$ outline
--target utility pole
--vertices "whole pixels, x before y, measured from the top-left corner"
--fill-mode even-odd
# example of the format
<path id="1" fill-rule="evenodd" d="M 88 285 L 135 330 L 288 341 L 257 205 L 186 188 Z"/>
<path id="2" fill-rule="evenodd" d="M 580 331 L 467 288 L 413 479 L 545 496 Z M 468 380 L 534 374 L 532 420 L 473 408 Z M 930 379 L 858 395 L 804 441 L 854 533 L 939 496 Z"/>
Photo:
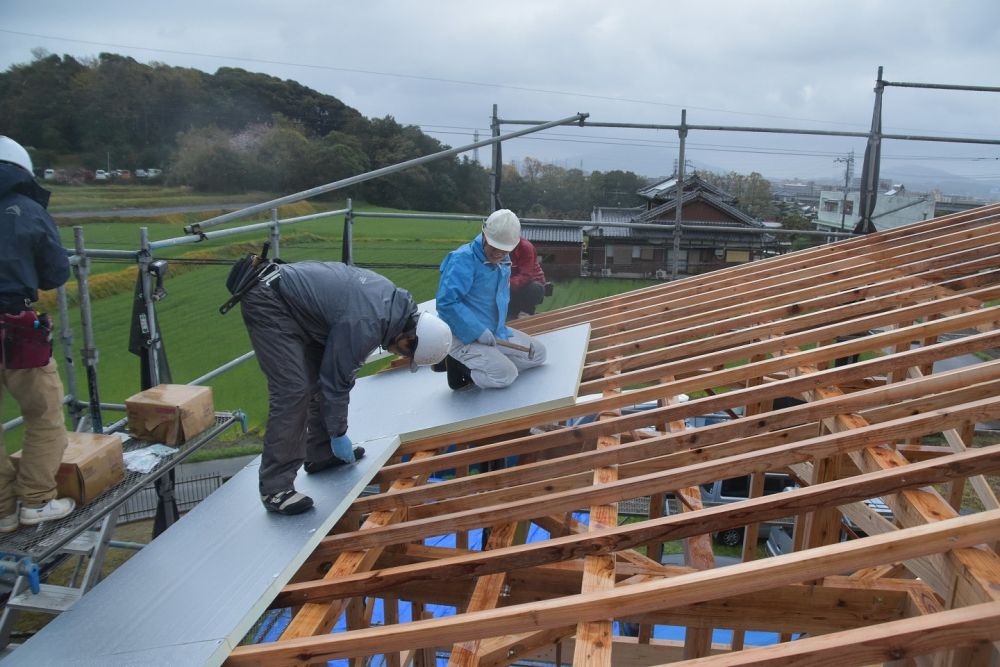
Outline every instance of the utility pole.
<path id="1" fill-rule="evenodd" d="M 845 171 L 843 193 L 841 205 L 841 231 L 845 231 L 846 206 L 850 182 L 853 177 L 855 157 L 853 149 L 846 157 L 835 158 L 834 163 L 845 163 Z"/>
<path id="2" fill-rule="evenodd" d="M 671 280 L 678 280 L 681 238 L 682 232 L 681 228 L 683 199 L 685 154 L 685 144 L 688 131 L 686 123 L 686 109 L 682 109 L 680 126 L 678 130 L 679 144 L 679 156 L 677 162 L 675 200 L 675 220 L 672 239 L 673 259 L 671 270 Z"/>
<path id="3" fill-rule="evenodd" d="M 479 149 L 478 147 L 474 149 L 474 157 L 473 155 L 474 161 L 478 164 L 480 164 L 479 157 Z M 479 133 L 478 129 L 474 131 L 474 143 L 479 143 Z"/>
<path id="4" fill-rule="evenodd" d="M 503 167 L 501 142 L 497 141 L 492 146 L 491 175 L 491 183 L 490 212 L 500 209 L 499 191 L 500 193 L 500 181 Z M 500 137 L 500 125 L 497 113 L 498 111 L 497 106 L 495 103 L 492 108 L 491 127 L 491 137 Z"/>

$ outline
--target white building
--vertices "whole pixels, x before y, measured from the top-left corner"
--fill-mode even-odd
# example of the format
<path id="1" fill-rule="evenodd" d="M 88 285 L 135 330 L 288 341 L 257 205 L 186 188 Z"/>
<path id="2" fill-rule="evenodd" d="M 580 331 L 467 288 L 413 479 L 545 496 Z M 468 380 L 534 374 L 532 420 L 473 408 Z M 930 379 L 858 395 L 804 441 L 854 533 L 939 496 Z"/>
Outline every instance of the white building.
<path id="1" fill-rule="evenodd" d="M 882 231 L 935 217 L 935 201 L 933 196 L 907 193 L 902 185 L 895 185 L 889 190 L 878 194 L 872 220 L 877 230 Z M 845 200 L 844 191 L 825 190 L 821 192 L 816 224 L 818 230 L 851 231 L 860 220 L 860 191 L 848 192 Z"/>

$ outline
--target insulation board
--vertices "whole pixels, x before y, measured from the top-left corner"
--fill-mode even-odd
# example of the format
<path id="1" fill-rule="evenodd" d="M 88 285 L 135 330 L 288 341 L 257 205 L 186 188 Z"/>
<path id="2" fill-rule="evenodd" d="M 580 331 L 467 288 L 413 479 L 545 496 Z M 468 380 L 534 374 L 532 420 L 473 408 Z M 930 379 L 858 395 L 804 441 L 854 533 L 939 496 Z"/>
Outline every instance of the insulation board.
<path id="1" fill-rule="evenodd" d="M 256 495 L 259 457 L 32 638 L 3 661 L 4 665 L 220 665 L 284 586 L 404 439 L 452 431 L 574 403 L 591 328 L 585 324 L 540 335 L 548 354 L 546 365 L 524 371 L 510 387 L 500 390 L 449 390 L 445 375 L 423 367 L 416 373 L 400 370 L 360 379 L 351 394 L 349 434 L 356 444 L 364 443 L 367 455 L 355 466 L 309 475 L 300 470 L 295 487 L 314 498 L 316 509 L 293 517 L 265 513 Z"/>

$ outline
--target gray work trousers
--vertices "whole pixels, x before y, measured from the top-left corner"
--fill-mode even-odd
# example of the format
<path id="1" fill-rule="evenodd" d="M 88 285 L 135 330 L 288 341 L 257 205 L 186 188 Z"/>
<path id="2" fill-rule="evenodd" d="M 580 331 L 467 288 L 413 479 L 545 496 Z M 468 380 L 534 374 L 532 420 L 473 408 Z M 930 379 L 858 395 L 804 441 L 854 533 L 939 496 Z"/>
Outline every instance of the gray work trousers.
<path id="1" fill-rule="evenodd" d="M 453 336 L 449 354 L 468 368 L 473 381 L 479 388 L 505 388 L 516 380 L 520 371 L 542 365 L 546 359 L 547 351 L 541 342 L 518 330 L 508 327 L 513 334 L 509 342 L 534 349 L 530 357 L 528 353 L 501 346 L 489 346 L 474 342 L 465 345 L 458 337 Z"/>
<path id="2" fill-rule="evenodd" d="M 293 488 L 297 471 L 304 461 L 321 461 L 331 457 L 330 439 L 322 415 L 322 399 L 319 388 L 318 375 L 324 346 L 308 336 L 291 315 L 288 308 L 274 287 L 261 283 L 246 293 L 241 302 L 241 311 L 260 367 L 266 377 L 269 395 L 268 412 L 259 476 L 259 489 L 262 496 Z"/>

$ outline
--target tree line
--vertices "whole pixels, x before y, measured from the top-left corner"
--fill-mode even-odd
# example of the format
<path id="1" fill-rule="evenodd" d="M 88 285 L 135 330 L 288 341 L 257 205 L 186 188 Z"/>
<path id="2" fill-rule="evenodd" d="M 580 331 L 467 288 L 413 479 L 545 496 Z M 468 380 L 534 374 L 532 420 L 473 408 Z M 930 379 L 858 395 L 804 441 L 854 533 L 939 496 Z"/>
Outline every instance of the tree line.
<path id="1" fill-rule="evenodd" d="M 37 167 L 120 168 L 163 168 L 168 183 L 208 192 L 264 191 L 278 193 L 297 192 L 449 148 L 415 126 L 401 125 L 391 117 L 369 119 L 334 97 L 322 94 L 295 82 L 226 66 L 212 73 L 158 63 L 142 64 L 131 58 L 109 53 L 81 60 L 36 49 L 32 63 L 17 64 L 0 73 L 0 129 L 30 149 Z M 501 204 L 523 216 L 587 219 L 597 206 L 636 207 L 644 201 L 635 193 L 647 184 L 646 178 L 629 171 L 589 172 L 563 168 L 527 158 L 519 168 L 506 164 L 502 171 Z M 469 212 L 483 212 L 489 209 L 489 171 L 465 155 L 435 161 L 336 192 L 336 197 L 351 196 L 375 204 L 406 209 Z M 759 174 L 698 175 L 732 193 L 743 210 L 756 217 L 773 216 L 769 183 Z"/>

